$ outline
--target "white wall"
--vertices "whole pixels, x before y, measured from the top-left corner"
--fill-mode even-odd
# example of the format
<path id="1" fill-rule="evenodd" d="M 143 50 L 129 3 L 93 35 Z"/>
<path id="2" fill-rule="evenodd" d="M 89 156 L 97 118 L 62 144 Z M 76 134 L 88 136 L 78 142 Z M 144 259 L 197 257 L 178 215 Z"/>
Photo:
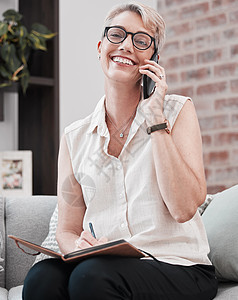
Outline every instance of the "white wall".
<path id="1" fill-rule="evenodd" d="M 103 76 L 97 56 L 97 44 L 100 39 L 104 19 L 108 11 L 115 5 L 121 3 L 129 2 L 130 1 L 108 0 L 89 0 L 85 1 L 73 0 L 68 1 L 60 0 L 60 133 L 62 134 L 64 127 L 76 120 L 84 117 L 91 113 L 99 99 L 103 94 Z M 155 8 L 155 0 L 141 0 L 139 1 Z"/>
<path id="2" fill-rule="evenodd" d="M 2 123 L 0 120 L 0 151 L 9 150 L 18 150 L 18 97 L 17 93 L 4 93 L 4 120 Z M 0 0 L 0 18 L 2 21 L 2 13 L 8 9 L 12 8 L 18 10 L 18 0 Z"/>

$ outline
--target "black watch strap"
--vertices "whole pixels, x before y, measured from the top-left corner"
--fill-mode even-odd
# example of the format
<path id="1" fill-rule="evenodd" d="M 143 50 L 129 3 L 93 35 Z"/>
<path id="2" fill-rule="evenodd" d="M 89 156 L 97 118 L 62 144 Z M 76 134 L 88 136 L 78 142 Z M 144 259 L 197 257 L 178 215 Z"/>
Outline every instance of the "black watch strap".
<path id="1" fill-rule="evenodd" d="M 168 122 L 166 119 L 164 123 L 154 125 L 147 128 L 147 133 L 150 135 L 152 132 L 160 130 L 164 130 L 168 133 L 170 133 L 170 131 L 168 127 Z"/>

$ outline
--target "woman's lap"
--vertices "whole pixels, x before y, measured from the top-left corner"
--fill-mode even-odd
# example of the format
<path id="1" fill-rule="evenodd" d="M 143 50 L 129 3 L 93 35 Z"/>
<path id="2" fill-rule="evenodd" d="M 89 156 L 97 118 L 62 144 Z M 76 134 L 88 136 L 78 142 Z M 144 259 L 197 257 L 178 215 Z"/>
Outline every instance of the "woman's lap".
<path id="1" fill-rule="evenodd" d="M 199 265 L 188 267 L 169 264 L 152 260 L 141 260 L 134 258 L 110 257 L 105 257 L 101 256 L 87 259 L 79 263 L 66 263 L 57 259 L 51 259 L 43 261 L 35 265 L 29 272 L 25 280 L 23 292 L 23 300 L 35 299 L 69 300 L 84 299 L 104 299 L 143 300 L 164 299 L 169 300 L 204 299 L 213 299 L 216 293 L 217 285 L 214 274 L 214 270 L 212 266 Z"/>

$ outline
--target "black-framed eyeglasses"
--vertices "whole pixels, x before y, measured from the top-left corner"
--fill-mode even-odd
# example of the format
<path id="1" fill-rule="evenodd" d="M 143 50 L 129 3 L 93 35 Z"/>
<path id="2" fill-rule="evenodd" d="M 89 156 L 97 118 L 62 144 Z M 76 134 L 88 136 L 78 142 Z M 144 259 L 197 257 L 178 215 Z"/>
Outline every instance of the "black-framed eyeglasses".
<path id="1" fill-rule="evenodd" d="M 122 43 L 127 37 L 129 33 L 132 37 L 132 42 L 135 48 L 139 49 L 140 50 L 145 50 L 149 48 L 154 41 L 155 52 L 156 50 L 155 38 L 144 32 L 135 32 L 137 33 L 128 32 L 123 28 L 119 26 L 109 26 L 111 27 L 106 27 L 104 32 L 104 36 L 106 36 L 108 40 L 109 41 L 114 44 L 118 44 Z"/>

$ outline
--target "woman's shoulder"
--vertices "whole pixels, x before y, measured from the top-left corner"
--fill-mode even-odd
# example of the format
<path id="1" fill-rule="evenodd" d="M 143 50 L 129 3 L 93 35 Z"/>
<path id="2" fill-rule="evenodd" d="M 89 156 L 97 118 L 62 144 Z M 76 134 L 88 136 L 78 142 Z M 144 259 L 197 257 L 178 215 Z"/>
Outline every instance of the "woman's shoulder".
<path id="1" fill-rule="evenodd" d="M 171 128 L 172 128 L 178 116 L 184 105 L 187 101 L 188 100 L 192 101 L 193 100 L 189 97 L 184 96 L 175 94 L 170 94 L 172 95 L 166 95 L 164 101 L 164 113 L 165 117 L 169 120 Z"/>
<path id="2" fill-rule="evenodd" d="M 192 101 L 193 100 L 189 97 L 176 94 L 168 94 L 167 96 L 166 94 L 164 101 L 166 106 L 169 102 L 173 103 L 175 105 L 177 103 L 181 105 L 181 104 L 184 105 L 187 100 L 188 100 Z"/>
<path id="3" fill-rule="evenodd" d="M 92 113 L 86 117 L 82 119 L 77 120 L 73 122 L 69 125 L 65 127 L 64 131 L 65 135 L 70 134 L 72 132 L 88 127 L 91 123 L 93 113 Z"/>

